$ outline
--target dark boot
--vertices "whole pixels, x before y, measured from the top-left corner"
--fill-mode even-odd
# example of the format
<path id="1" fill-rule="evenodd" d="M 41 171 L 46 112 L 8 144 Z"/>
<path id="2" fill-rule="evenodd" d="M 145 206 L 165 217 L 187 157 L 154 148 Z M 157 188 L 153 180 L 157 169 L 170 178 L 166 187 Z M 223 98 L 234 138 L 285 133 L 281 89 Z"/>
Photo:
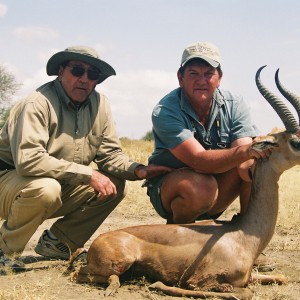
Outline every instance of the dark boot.
<path id="1" fill-rule="evenodd" d="M 7 274 L 9 271 L 10 270 L 14 272 L 21 272 L 26 270 L 26 267 L 24 263 L 18 259 L 16 258 L 12 258 L 4 254 L 4 253 L 0 248 L 0 274 Z"/>

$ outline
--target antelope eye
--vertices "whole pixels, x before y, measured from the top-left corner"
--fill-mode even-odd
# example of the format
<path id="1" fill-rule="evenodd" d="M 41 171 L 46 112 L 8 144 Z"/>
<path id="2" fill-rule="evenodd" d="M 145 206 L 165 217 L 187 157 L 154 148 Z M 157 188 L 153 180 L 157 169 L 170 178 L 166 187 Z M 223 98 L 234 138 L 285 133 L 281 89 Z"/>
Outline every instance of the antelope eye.
<path id="1" fill-rule="evenodd" d="M 293 137 L 290 141 L 290 145 L 296 150 L 300 150 L 300 139 L 295 137 L 294 139 Z"/>

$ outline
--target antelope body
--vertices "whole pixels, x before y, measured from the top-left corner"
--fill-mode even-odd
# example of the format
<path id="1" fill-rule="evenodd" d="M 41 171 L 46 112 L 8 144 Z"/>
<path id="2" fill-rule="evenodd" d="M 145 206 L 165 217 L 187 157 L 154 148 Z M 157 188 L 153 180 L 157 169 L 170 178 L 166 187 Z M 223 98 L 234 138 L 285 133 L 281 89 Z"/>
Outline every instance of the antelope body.
<path id="1" fill-rule="evenodd" d="M 128 274 L 132 276 L 145 276 L 156 282 L 149 288 L 158 289 L 172 295 L 184 295 L 198 297 L 218 296 L 227 299 L 250 299 L 253 295 L 248 289 L 244 289 L 251 280 L 282 283 L 286 281 L 285 276 L 251 274 L 254 261 L 270 242 L 275 229 L 278 211 L 278 181 L 281 174 L 286 170 L 300 163 L 300 129 L 298 123 L 280 100 L 265 89 L 260 80 L 261 67 L 257 72 L 256 81 L 258 88 L 262 94 L 270 103 L 281 118 L 285 125 L 286 131 L 274 133 L 258 138 L 253 147 L 266 148 L 276 146 L 268 160 L 258 160 L 253 179 L 251 198 L 247 212 L 243 215 L 230 221 L 224 221 L 212 220 L 183 225 L 147 225 L 130 227 L 102 234 L 93 241 L 87 253 L 87 265 L 82 267 L 72 275 L 79 282 L 90 282 L 109 283 L 106 295 L 113 293 L 119 286 L 119 276 Z M 276 77 L 276 82 L 281 92 L 294 106 L 300 116 L 300 101 L 280 84 L 277 70 Z M 75 252 L 70 261 L 70 265 L 81 251 L 80 249 Z"/>

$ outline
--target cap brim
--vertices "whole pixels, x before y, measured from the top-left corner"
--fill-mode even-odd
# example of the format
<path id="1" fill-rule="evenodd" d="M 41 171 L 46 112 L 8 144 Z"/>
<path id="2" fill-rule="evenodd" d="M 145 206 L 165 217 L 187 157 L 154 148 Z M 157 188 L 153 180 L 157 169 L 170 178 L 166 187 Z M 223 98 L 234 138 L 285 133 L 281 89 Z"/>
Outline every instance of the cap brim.
<path id="1" fill-rule="evenodd" d="M 217 68 L 220 64 L 220 63 L 205 56 L 202 56 L 197 55 L 193 56 L 189 56 L 188 59 L 187 59 L 181 64 L 182 68 L 186 63 L 192 59 L 193 59 L 197 58 L 205 61 L 211 65 L 212 67 Z"/>
<path id="2" fill-rule="evenodd" d="M 91 65 L 95 67 L 99 70 L 101 74 L 99 79 L 96 84 L 98 84 L 102 82 L 110 76 L 115 75 L 117 75 L 115 71 L 109 64 L 104 61 L 94 57 L 73 52 L 66 51 L 62 51 L 53 55 L 48 61 L 46 68 L 47 74 L 51 76 L 52 75 L 58 75 L 59 68 L 64 62 L 72 60 L 77 60 L 82 61 Z"/>

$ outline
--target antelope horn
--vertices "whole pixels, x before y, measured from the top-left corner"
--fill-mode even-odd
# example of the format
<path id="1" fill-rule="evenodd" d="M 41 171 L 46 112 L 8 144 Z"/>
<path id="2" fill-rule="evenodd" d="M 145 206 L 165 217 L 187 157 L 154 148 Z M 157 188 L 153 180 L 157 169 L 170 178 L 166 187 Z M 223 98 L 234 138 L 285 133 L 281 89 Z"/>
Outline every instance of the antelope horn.
<path id="1" fill-rule="evenodd" d="M 296 120 L 285 104 L 276 96 L 272 93 L 266 89 L 266 88 L 262 83 L 260 77 L 261 70 L 266 67 L 266 65 L 259 68 L 256 74 L 255 81 L 256 79 L 256 84 L 258 89 L 262 95 L 270 104 L 276 112 L 284 124 L 287 132 L 292 133 L 297 133 L 300 128 Z"/>
<path id="2" fill-rule="evenodd" d="M 275 76 L 275 81 L 278 89 L 281 93 L 293 106 L 296 110 L 298 115 L 299 123 L 300 125 L 300 97 L 299 97 L 285 88 L 281 83 L 278 76 L 279 72 L 279 69 L 277 69 Z"/>

